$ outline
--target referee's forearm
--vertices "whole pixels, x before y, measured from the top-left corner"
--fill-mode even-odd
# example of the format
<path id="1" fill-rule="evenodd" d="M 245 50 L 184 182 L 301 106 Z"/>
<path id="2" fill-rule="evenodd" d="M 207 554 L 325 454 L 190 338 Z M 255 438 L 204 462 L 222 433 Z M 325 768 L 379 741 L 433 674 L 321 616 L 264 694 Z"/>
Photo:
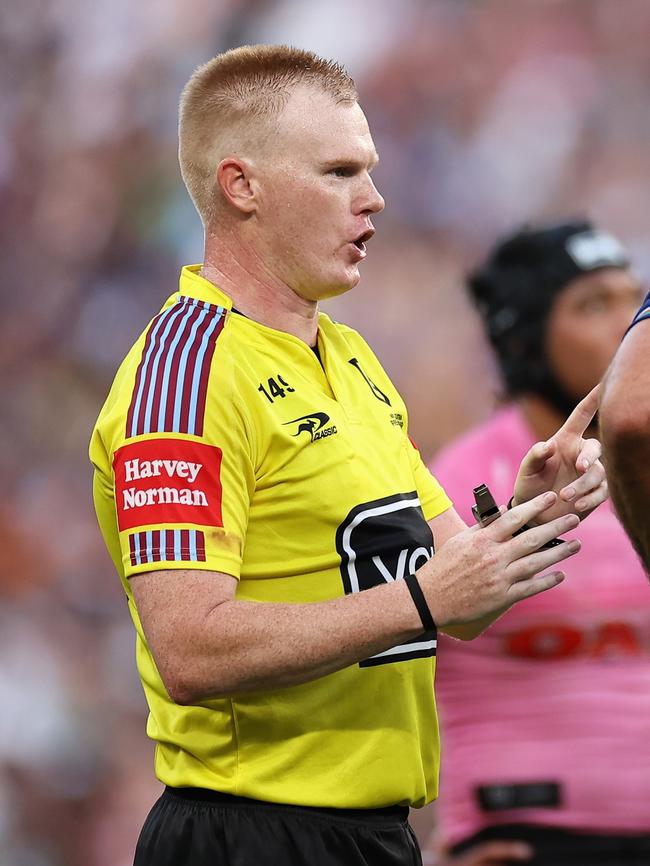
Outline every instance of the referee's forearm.
<path id="1" fill-rule="evenodd" d="M 217 605 L 204 620 L 201 630 L 175 648 L 174 659 L 163 678 L 172 699 L 181 704 L 194 703 L 211 698 L 277 689 L 313 680 L 339 670 L 415 637 L 424 631 L 419 617 L 404 581 L 393 583 L 328 601 L 306 604 L 257 603 L 232 599 Z"/>

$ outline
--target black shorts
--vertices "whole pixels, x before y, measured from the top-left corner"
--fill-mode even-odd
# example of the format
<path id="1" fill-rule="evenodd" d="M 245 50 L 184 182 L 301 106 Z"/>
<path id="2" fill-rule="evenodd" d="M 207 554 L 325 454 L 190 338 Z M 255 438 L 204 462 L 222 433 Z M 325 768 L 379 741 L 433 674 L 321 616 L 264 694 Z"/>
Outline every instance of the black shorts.
<path id="1" fill-rule="evenodd" d="M 547 826 L 516 824 L 504 825 L 491 825 L 452 847 L 452 853 L 460 854 L 479 843 L 494 840 L 514 840 L 528 842 L 535 852 L 534 857 L 523 862 L 528 866 L 648 866 L 650 862 L 650 834 L 633 834 L 619 835 L 578 832 Z"/>
<path id="2" fill-rule="evenodd" d="M 136 850 L 134 866 L 422 866 L 417 840 L 408 823 L 408 809 L 404 807 L 369 810 L 323 809 L 272 804 L 195 788 L 167 788 L 151 810 L 142 829 Z"/>

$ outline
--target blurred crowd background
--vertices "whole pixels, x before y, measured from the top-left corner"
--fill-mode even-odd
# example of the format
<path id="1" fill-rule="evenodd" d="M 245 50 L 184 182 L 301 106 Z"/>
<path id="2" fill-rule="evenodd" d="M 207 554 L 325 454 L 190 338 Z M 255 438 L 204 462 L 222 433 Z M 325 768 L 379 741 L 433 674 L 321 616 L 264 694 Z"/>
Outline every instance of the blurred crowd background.
<path id="1" fill-rule="evenodd" d="M 622 238 L 646 279 L 650 273 L 650 156 L 650 4 L 645 0 L 150 0 L 89 3 L 82 0 L 22 0 L 0 5 L 0 229 L 0 370 L 0 865 L 5 866 L 128 866 L 143 817 L 160 790 L 152 772 L 152 746 L 144 734 L 145 704 L 135 671 L 133 631 L 118 581 L 100 539 L 92 509 L 87 440 L 119 361 L 163 300 L 175 289 L 179 266 L 202 257 L 202 228 L 181 183 L 176 160 L 176 110 L 180 90 L 194 67 L 221 50 L 249 42 L 284 42 L 340 59 L 354 75 L 382 159 L 375 178 L 387 202 L 358 289 L 325 308 L 363 332 L 408 400 L 413 435 L 426 459 L 454 435 L 487 416 L 499 395 L 499 378 L 463 289 L 463 276 L 501 233 L 523 222 L 586 214 Z"/>

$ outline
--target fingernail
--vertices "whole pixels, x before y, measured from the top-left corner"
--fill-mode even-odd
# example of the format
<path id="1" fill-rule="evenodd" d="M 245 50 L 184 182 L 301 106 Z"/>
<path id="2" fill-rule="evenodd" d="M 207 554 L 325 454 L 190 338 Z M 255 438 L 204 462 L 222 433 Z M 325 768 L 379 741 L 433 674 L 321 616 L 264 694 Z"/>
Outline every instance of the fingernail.
<path id="1" fill-rule="evenodd" d="M 578 525 L 580 521 L 577 515 L 573 514 L 569 514 L 571 515 L 567 515 L 566 521 L 566 525 L 572 528 Z"/>
<path id="2" fill-rule="evenodd" d="M 589 464 L 590 465 L 588 460 L 583 460 L 581 464 L 581 467 L 585 470 L 587 470 L 589 468 Z"/>
<path id="3" fill-rule="evenodd" d="M 548 491 L 544 496 L 543 502 L 546 503 L 550 504 L 554 502 L 555 500 L 555 493 L 551 491 Z"/>
<path id="4" fill-rule="evenodd" d="M 580 541 L 578 540 L 573 540 L 567 543 L 570 551 L 572 552 L 576 552 L 580 549 L 581 545 Z"/>
<path id="5" fill-rule="evenodd" d="M 568 487 L 570 488 L 565 488 L 562 492 L 563 497 L 567 500 L 571 499 L 575 496 L 576 492 L 574 488 L 572 487 Z"/>
<path id="6" fill-rule="evenodd" d="M 575 504 L 574 508 L 575 507 L 577 511 L 582 511 L 586 510 L 587 506 L 587 503 L 583 500 L 578 500 Z"/>

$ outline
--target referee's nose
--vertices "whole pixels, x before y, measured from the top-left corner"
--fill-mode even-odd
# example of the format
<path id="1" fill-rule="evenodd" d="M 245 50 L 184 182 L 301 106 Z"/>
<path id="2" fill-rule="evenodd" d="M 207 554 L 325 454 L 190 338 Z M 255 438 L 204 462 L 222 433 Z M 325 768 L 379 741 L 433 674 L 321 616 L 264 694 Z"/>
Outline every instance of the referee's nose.
<path id="1" fill-rule="evenodd" d="M 370 175 L 366 174 L 363 190 L 359 197 L 357 213 L 364 214 L 375 214 L 381 212 L 385 206 L 385 202 L 374 183 Z"/>

